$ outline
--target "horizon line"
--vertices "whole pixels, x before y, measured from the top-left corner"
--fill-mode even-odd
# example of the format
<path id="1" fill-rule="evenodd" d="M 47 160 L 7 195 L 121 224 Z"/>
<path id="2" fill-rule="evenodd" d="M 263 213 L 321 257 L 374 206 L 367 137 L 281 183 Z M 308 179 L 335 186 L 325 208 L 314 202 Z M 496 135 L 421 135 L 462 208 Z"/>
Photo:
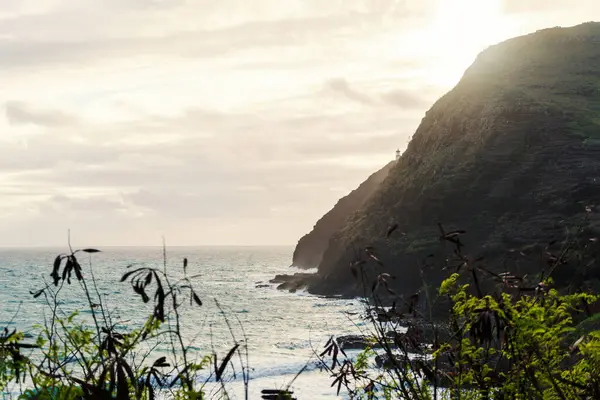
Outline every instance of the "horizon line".
<path id="1" fill-rule="evenodd" d="M 264 247 L 291 247 L 296 245 L 294 244 L 218 244 L 196 244 L 192 245 L 166 245 L 166 249 L 173 248 L 207 247 L 228 247 L 230 248 L 235 247 L 239 248 Z M 97 249 L 106 248 L 162 248 L 164 245 L 84 245 L 72 247 L 74 250 L 86 248 L 99 248 Z M 53 249 L 65 247 L 70 247 L 67 245 L 0 245 L 0 249 L 32 248 L 36 248 L 40 249 L 49 248 Z"/>

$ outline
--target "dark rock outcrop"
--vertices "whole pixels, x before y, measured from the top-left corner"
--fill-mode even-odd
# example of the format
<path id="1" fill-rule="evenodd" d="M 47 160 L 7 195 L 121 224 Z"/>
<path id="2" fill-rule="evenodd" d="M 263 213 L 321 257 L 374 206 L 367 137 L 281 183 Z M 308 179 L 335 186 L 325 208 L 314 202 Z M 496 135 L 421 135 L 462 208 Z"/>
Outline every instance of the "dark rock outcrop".
<path id="1" fill-rule="evenodd" d="M 456 87 L 437 101 L 426 114 L 401 159 L 394 165 L 385 180 L 366 202 L 332 237 L 319 265 L 318 277 L 308 284 L 309 291 L 318 294 L 360 295 L 363 289 L 351 274 L 349 266 L 357 256 L 356 251 L 371 245 L 383 267 L 367 257 L 367 263 L 398 278 L 388 285 L 399 293 L 412 293 L 422 285 L 423 275 L 433 287 L 450 272 L 442 269 L 450 249 L 447 242 L 440 241 L 439 221 L 448 229 L 459 228 L 467 231 L 463 238 L 467 253 L 474 258 L 483 255 L 487 267 L 498 271 L 507 268 L 519 273 L 534 276 L 547 266 L 545 252 L 559 251 L 566 234 L 583 238 L 577 245 L 588 254 L 596 254 L 580 265 L 556 270 L 556 279 L 575 284 L 600 276 L 600 240 L 592 240 L 600 234 L 600 153 L 600 23 L 588 23 L 570 28 L 552 28 L 509 40 L 486 49 L 467 70 Z M 385 236 L 391 220 L 399 226 L 390 237 Z M 436 255 L 428 259 L 428 268 L 423 268 L 423 260 L 431 253 Z M 547 249 L 548 244 L 556 238 L 559 242 Z"/>
<path id="2" fill-rule="evenodd" d="M 341 336 L 336 339 L 339 346 L 342 350 L 362 350 L 368 348 L 376 348 L 381 347 L 370 338 L 366 336 L 362 335 L 344 335 L 346 336 Z"/>
<path id="3" fill-rule="evenodd" d="M 277 275 L 272 279 L 268 282 L 275 284 L 278 284 L 277 289 L 281 290 L 285 290 L 293 292 L 304 289 L 317 279 L 318 279 L 318 275 L 309 273 L 297 273 L 292 275 Z"/>
<path id="4" fill-rule="evenodd" d="M 321 261 L 323 254 L 327 248 L 332 235 L 343 227 L 354 213 L 358 212 L 365 203 L 372 195 L 387 176 L 395 162 L 390 162 L 380 170 L 369 176 L 360 186 L 338 201 L 336 205 L 328 212 L 316 223 L 311 232 L 303 236 L 299 241 L 293 254 L 293 266 L 304 269 L 317 268 Z"/>

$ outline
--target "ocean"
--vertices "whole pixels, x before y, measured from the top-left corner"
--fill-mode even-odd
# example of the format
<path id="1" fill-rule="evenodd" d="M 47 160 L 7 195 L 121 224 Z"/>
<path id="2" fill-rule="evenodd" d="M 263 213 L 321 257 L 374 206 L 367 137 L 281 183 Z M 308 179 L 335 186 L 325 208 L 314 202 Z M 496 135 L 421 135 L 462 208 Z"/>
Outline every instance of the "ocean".
<path id="1" fill-rule="evenodd" d="M 302 292 L 292 293 L 278 291 L 268 281 L 277 274 L 297 272 L 289 267 L 293 247 L 167 247 L 167 268 L 176 278 L 183 275 L 183 258 L 188 258 L 188 276 L 199 275 L 194 281 L 194 288 L 204 304 L 200 307 L 186 306 L 183 310 L 183 330 L 198 358 L 216 351 L 221 361 L 233 343 L 225 319 L 216 304 L 216 299 L 225 311 L 237 339 L 247 338 L 250 368 L 249 399 L 260 399 L 260 390 L 284 388 L 306 364 L 305 371 L 290 385 L 296 399 L 327 399 L 346 398 L 343 393 L 338 397 L 328 374 L 320 369 L 313 352 L 320 352 L 330 335 L 359 334 L 362 323 L 355 314 L 363 310 L 359 300 L 323 298 Z M 49 312 L 42 295 L 35 300 L 29 292 L 44 287 L 44 280 L 49 281 L 54 257 L 66 249 L 32 248 L 0 249 L 0 327 L 16 328 L 31 334 L 33 325 L 42 322 Z M 78 253 L 84 276 L 89 277 L 91 266 L 101 292 L 114 319 L 123 329 L 138 326 L 151 310 L 150 304 L 144 304 L 139 296 L 134 295 L 129 282 L 119 282 L 128 265 L 163 267 L 163 249 L 159 247 L 114 247 L 100 248 L 101 252 L 93 254 Z M 63 289 L 61 307 L 65 311 L 81 309 L 85 302 L 78 284 Z M 228 376 L 227 389 L 233 399 L 244 399 L 244 386 L 238 369 L 237 374 Z M 216 389 L 215 384 L 206 387 L 210 393 Z M 155 350 L 157 356 L 166 349 L 160 347 Z"/>

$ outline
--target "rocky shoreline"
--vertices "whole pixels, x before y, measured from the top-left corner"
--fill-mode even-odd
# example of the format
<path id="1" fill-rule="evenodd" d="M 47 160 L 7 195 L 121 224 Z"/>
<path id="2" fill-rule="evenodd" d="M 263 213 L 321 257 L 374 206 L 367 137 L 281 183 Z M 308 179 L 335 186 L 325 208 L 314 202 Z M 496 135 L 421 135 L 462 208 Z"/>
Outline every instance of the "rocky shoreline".
<path id="1" fill-rule="evenodd" d="M 269 281 L 270 283 L 279 285 L 276 288 L 279 290 L 286 290 L 292 293 L 307 288 L 312 282 L 316 282 L 319 278 L 316 273 L 296 273 L 292 275 L 284 274 L 279 274 Z"/>

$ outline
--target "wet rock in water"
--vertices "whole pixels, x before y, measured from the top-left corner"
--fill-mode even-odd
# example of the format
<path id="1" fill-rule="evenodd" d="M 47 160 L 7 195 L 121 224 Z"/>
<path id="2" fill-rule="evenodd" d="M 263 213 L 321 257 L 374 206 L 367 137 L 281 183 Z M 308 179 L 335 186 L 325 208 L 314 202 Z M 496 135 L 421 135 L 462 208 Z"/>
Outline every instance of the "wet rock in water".
<path id="1" fill-rule="evenodd" d="M 316 274 L 308 273 L 296 273 L 292 275 L 287 274 L 283 275 L 277 275 L 272 279 L 268 282 L 275 284 L 278 284 L 277 289 L 289 291 L 293 293 L 299 290 L 306 288 L 309 283 L 316 278 Z"/>
<path id="2" fill-rule="evenodd" d="M 386 338 L 390 338 L 394 345 L 390 347 L 399 348 L 409 353 L 423 354 L 429 345 L 420 341 L 411 333 L 411 328 L 405 332 L 390 331 L 386 332 Z"/>
<path id="3" fill-rule="evenodd" d="M 428 384 L 433 384 L 434 380 L 438 387 L 448 387 L 452 385 L 452 380 L 455 373 L 455 369 L 448 359 L 444 357 L 438 361 L 436 366 L 435 361 L 431 359 L 415 358 L 409 358 L 402 354 L 386 354 L 380 354 L 375 357 L 375 361 L 377 368 L 389 370 L 389 369 L 402 368 L 402 369 L 409 368 L 419 376 L 423 377 Z"/>
<path id="4" fill-rule="evenodd" d="M 369 347 L 373 348 L 375 347 L 379 347 L 378 343 L 374 343 L 371 339 L 365 336 L 361 335 L 347 335 L 336 338 L 337 342 L 341 349 L 346 350 L 362 350 Z"/>
<path id="5" fill-rule="evenodd" d="M 420 318 L 405 318 L 400 320 L 400 324 L 407 327 L 406 335 L 420 343 L 433 344 L 437 338 L 438 341 L 446 341 L 451 337 L 449 329 L 445 324 L 439 323 L 432 323 Z"/>
<path id="6" fill-rule="evenodd" d="M 400 312 L 393 308 L 387 310 L 381 307 L 374 310 L 376 314 L 376 320 L 380 322 L 397 322 L 401 321 L 404 316 Z"/>
<path id="7" fill-rule="evenodd" d="M 375 363 L 378 368 L 388 369 L 401 366 L 408 360 L 404 355 L 396 354 L 391 356 L 387 354 L 380 354 L 375 357 Z"/>
<path id="8" fill-rule="evenodd" d="M 367 348 L 378 349 L 382 348 L 386 344 L 385 342 L 376 340 L 375 337 L 364 335 L 344 335 L 335 339 L 342 350 L 363 350 Z M 396 348 L 397 346 L 393 340 L 387 340 L 387 348 L 392 349 Z"/>

